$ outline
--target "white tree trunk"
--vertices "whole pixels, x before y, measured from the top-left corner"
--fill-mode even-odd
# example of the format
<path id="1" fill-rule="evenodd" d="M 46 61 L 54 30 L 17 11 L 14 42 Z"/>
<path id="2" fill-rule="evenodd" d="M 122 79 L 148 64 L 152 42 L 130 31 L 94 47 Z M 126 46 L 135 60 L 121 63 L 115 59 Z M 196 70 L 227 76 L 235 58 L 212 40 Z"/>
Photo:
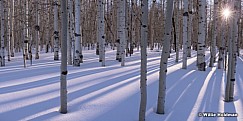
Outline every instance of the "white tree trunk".
<path id="1" fill-rule="evenodd" d="M 98 23 L 98 34 L 99 50 L 99 61 L 102 62 L 102 66 L 105 66 L 105 30 L 104 26 L 105 28 L 104 13 L 104 1 L 102 0 L 98 0 L 97 7 L 98 12 L 97 16 L 98 20 L 97 25 Z"/>
<path id="2" fill-rule="evenodd" d="M 192 24 L 192 20 L 193 16 L 192 11 L 192 0 L 189 0 L 188 7 L 189 8 L 188 13 L 188 36 L 187 51 L 187 57 L 191 57 L 191 49 L 192 35 L 192 27 L 193 29 Z"/>
<path id="3" fill-rule="evenodd" d="M 81 7 L 80 0 L 75 0 L 75 55 L 74 62 L 74 66 L 80 66 L 81 54 L 81 40 L 80 25 L 80 16 L 81 12 L 80 14 Z"/>
<path id="4" fill-rule="evenodd" d="M 172 28 L 172 24 L 173 6 L 173 0 L 168 0 L 166 6 L 166 18 L 165 23 L 166 23 L 165 27 L 164 40 L 164 44 L 162 53 L 161 58 L 160 64 L 159 81 L 159 88 L 157 109 L 157 113 L 160 114 L 164 114 L 165 112 L 165 105 L 166 87 L 166 82 L 167 64 L 169 55 L 170 47 L 171 34 Z"/>
<path id="5" fill-rule="evenodd" d="M 11 23 L 10 16 L 11 12 L 10 11 L 11 7 L 9 7 L 5 10 L 7 10 L 7 14 L 5 15 L 7 19 L 7 23 L 6 21 L 7 25 L 7 33 L 6 31 L 7 35 L 7 38 L 6 36 L 7 40 L 7 48 L 8 52 L 7 57 L 8 55 L 8 61 L 12 60 L 10 59 L 11 51 L 10 53 L 11 49 L 10 50 L 11 42 Z M 6 0 L 6 5 L 8 6 L 12 6 L 10 5 L 8 4 L 12 4 L 10 3 L 7 1 Z"/>
<path id="6" fill-rule="evenodd" d="M 205 46 L 206 34 L 205 32 L 206 28 L 205 24 L 206 26 L 206 7 L 205 9 L 206 5 L 206 0 L 199 0 L 199 26 L 198 31 L 199 29 L 198 34 L 198 43 L 197 48 L 198 70 L 201 71 L 205 71 L 206 64 L 205 61 Z"/>
<path id="7" fill-rule="evenodd" d="M 24 25 L 23 30 L 24 28 L 23 33 L 23 55 L 24 63 L 24 67 L 26 67 L 26 61 L 28 58 L 28 11 L 27 0 L 25 0 L 23 1 L 24 5 L 23 8 L 24 6 L 24 17 L 23 21 L 24 19 L 23 27 Z"/>
<path id="8" fill-rule="evenodd" d="M 121 37 L 119 38 L 120 44 L 120 52 L 121 66 L 125 66 L 125 45 L 126 47 L 125 43 L 126 45 L 125 40 L 126 40 L 125 29 L 126 29 L 125 22 L 126 18 L 125 13 L 125 8 L 126 0 L 119 0 L 119 15 L 118 13 L 119 19 L 119 23 L 118 28 L 119 26 L 118 33 L 118 37 Z"/>
<path id="9" fill-rule="evenodd" d="M 148 0 L 143 0 L 141 1 L 142 11 L 142 16 L 141 33 L 141 66 L 141 72 L 140 83 L 141 97 L 140 102 L 139 117 L 139 121 L 145 121 L 145 117 L 147 101 L 147 86 L 146 88 L 147 82 L 147 52 L 148 30 Z"/>
<path id="10" fill-rule="evenodd" d="M 72 26 L 72 22 L 71 21 L 72 17 L 71 19 L 72 11 L 72 5 L 71 7 L 72 3 L 71 4 L 72 0 L 68 0 L 68 8 L 67 6 L 68 10 L 67 8 L 68 14 L 68 24 L 67 39 L 67 47 L 68 45 L 67 49 L 68 47 L 67 52 L 68 50 L 67 55 L 68 61 L 68 65 L 72 65 L 72 36 L 71 38 L 72 34 L 71 36 Z"/>
<path id="11" fill-rule="evenodd" d="M 240 0 L 235 0 L 234 3 L 234 12 L 233 14 L 235 15 L 232 21 L 230 32 L 230 40 L 232 40 L 233 41 L 229 41 L 229 56 L 228 67 L 227 80 L 226 89 L 225 100 L 226 102 L 233 101 L 234 99 L 234 88 L 235 78 L 236 68 L 237 52 L 237 48 L 238 32 L 238 23 L 239 17 L 240 15 L 238 11 L 240 10 Z"/>
<path id="12" fill-rule="evenodd" d="M 179 1 L 176 1 L 176 28 L 175 26 L 176 32 L 176 57 L 175 61 L 178 62 L 179 58 L 179 50 L 180 52 L 179 45 L 179 36 L 180 32 L 178 31 L 180 31 L 179 22 L 179 14 L 180 16 L 179 12 L 180 14 L 179 9 Z"/>
<path id="13" fill-rule="evenodd" d="M 14 23 L 14 16 L 13 18 L 14 14 L 14 0 L 11 0 L 10 5 L 10 38 L 11 36 L 10 43 L 10 47 L 11 57 L 14 57 L 14 33 L 13 29 L 14 25 L 13 27 Z"/>
<path id="14" fill-rule="evenodd" d="M 226 24 L 224 23 L 227 21 L 222 21 L 222 24 L 220 28 L 221 28 L 221 41 L 219 51 L 218 65 L 218 69 L 222 69 L 223 68 L 224 58 L 225 43 L 226 39 L 225 33 L 226 27 L 225 29 Z"/>
<path id="15" fill-rule="evenodd" d="M 232 52 L 233 47 L 231 46 L 233 46 L 233 42 L 231 41 L 233 38 L 233 29 L 232 22 L 229 22 L 229 32 L 228 47 L 228 63 L 227 76 L 227 80 L 225 92 L 225 101 L 228 102 L 232 101 L 232 99 L 230 98 L 231 82 L 232 70 L 233 50 Z"/>
<path id="16" fill-rule="evenodd" d="M 5 19 L 4 14 L 5 9 L 4 5 L 4 1 L 2 0 L 0 0 L 0 5 L 1 19 L 1 55 L 0 59 L 1 63 L 1 66 L 5 66 L 5 49 L 4 45 L 5 43 L 3 42 L 5 41 L 4 38 L 5 40 L 4 35 L 5 37 L 4 33 L 5 35 L 4 30 L 5 26 L 4 23 Z"/>
<path id="17" fill-rule="evenodd" d="M 67 113 L 67 81 L 66 79 L 68 71 L 67 70 L 67 21 L 67 11 L 66 0 L 61 0 L 61 17 L 62 29 L 61 40 L 62 38 L 61 45 L 61 68 L 60 73 L 61 71 L 60 80 L 60 103 L 61 101 L 60 113 L 64 113 L 63 114 Z"/>
<path id="18" fill-rule="evenodd" d="M 36 22 L 35 31 L 36 29 L 35 37 L 36 45 L 35 49 L 36 49 L 35 55 L 35 59 L 39 59 L 39 44 L 40 36 L 39 38 L 40 24 L 40 19 L 39 4 L 39 0 L 34 1 L 36 2 L 36 9 L 35 7 L 36 13 Z"/>
<path id="19" fill-rule="evenodd" d="M 59 60 L 59 35 L 58 20 L 58 0 L 54 0 L 54 60 Z"/>
<path id="20" fill-rule="evenodd" d="M 184 0 L 183 7 L 184 12 L 183 13 L 183 58 L 182 69 L 186 69 L 187 67 L 187 57 L 188 51 L 187 53 L 188 47 L 188 25 L 187 27 L 188 23 L 187 25 L 188 17 L 188 0 Z"/>
<path id="21" fill-rule="evenodd" d="M 211 52 L 210 51 L 211 54 L 209 67 L 213 67 L 214 62 L 215 64 L 216 56 L 216 41 L 218 34 L 218 24 L 217 26 L 218 22 L 218 0 L 214 0 L 214 22 L 213 26 L 214 26 L 213 34 L 213 38 L 211 44 L 210 50 Z"/>

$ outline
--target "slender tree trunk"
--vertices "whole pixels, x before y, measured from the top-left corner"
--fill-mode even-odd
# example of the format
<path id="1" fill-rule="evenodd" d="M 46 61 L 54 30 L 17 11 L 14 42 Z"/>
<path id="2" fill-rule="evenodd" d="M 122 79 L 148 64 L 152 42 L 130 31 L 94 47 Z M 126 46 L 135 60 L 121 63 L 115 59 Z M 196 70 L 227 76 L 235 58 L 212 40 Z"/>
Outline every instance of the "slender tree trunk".
<path id="1" fill-rule="evenodd" d="M 5 19 L 4 14 L 5 9 L 4 2 L 3 0 L 0 0 L 0 8 L 1 12 L 0 10 L 1 14 L 1 57 L 0 58 L 1 62 L 1 66 L 5 66 L 5 46 L 4 48 L 5 43 L 4 40 L 5 42 L 4 38 L 5 40 L 4 35 L 5 37 L 4 33 L 5 35 L 4 30 L 5 26 L 4 23 Z"/>
<path id="2" fill-rule="evenodd" d="M 176 1 L 176 28 L 175 26 L 176 32 L 176 57 L 175 61 L 178 62 L 179 58 L 179 50 L 180 52 L 179 45 L 179 32 L 180 34 L 179 29 L 180 31 L 179 24 L 179 12 L 180 14 L 179 9 L 179 1 Z"/>
<path id="3" fill-rule="evenodd" d="M 141 2 L 142 16 L 141 33 L 141 66 L 141 72 L 140 83 L 141 97 L 140 102 L 139 117 L 139 121 L 145 121 L 145 117 L 147 101 L 147 89 L 146 85 L 147 81 L 147 50 L 148 32 L 148 0 L 142 0 Z"/>
<path id="4" fill-rule="evenodd" d="M 226 27 L 225 29 L 226 24 L 225 26 L 225 21 L 222 21 L 221 30 L 221 40 L 222 40 L 220 44 L 219 52 L 218 65 L 218 69 L 219 69 L 223 68 L 224 58 L 225 44 L 225 40 L 226 42 L 225 38 L 226 40 L 225 31 Z"/>
<path id="5" fill-rule="evenodd" d="M 227 85 L 228 83 L 229 82 L 230 82 L 229 91 L 229 95 L 226 95 L 230 97 L 226 99 L 230 99 L 225 101 L 233 101 L 234 99 L 234 85 L 236 84 L 234 84 L 236 80 L 235 79 L 236 68 L 237 54 L 237 48 L 238 32 L 239 32 L 238 29 L 238 23 L 240 22 L 238 22 L 240 14 L 239 15 L 240 6 L 240 2 L 241 4 L 240 0 L 235 0 L 234 3 L 234 13 L 232 13 L 236 16 L 233 19 L 233 23 L 232 28 L 233 26 L 232 34 L 232 38 L 230 38 L 234 41 L 230 41 L 231 49 L 231 53 L 232 51 L 231 56 L 232 56 L 231 58 L 232 60 L 228 62 L 231 64 L 231 69 L 228 69 L 232 72 L 228 73 L 232 75 L 226 75 L 228 76 L 230 80 L 227 80 Z"/>
<path id="6" fill-rule="evenodd" d="M 218 34 L 218 25 L 217 27 L 218 21 L 218 0 L 214 0 L 214 25 L 213 23 L 214 29 L 213 34 L 213 38 L 211 42 L 211 46 L 210 48 L 211 52 L 210 52 L 211 54 L 209 67 L 213 67 L 214 62 L 215 64 L 216 56 L 216 41 Z"/>
<path id="7" fill-rule="evenodd" d="M 80 66 L 81 55 L 80 50 L 81 52 L 81 45 L 80 41 L 81 41 L 80 24 L 80 8 L 81 10 L 80 0 L 75 0 L 75 53 L 74 66 Z"/>
<path id="8" fill-rule="evenodd" d="M 188 11 L 188 35 L 187 33 L 188 37 L 187 50 L 187 57 L 191 57 L 191 50 L 192 36 L 192 27 L 193 29 L 192 24 L 192 16 L 193 18 L 192 9 L 192 0 L 187 0 L 189 1 L 188 6 L 189 10 Z"/>
<path id="9" fill-rule="evenodd" d="M 61 33 L 62 31 L 61 37 L 62 41 L 61 42 L 61 65 L 60 86 L 60 103 L 61 101 L 60 113 L 64 113 L 63 114 L 67 113 L 67 82 L 66 77 L 68 72 L 67 69 L 67 21 L 67 11 L 66 0 L 61 0 L 61 12 L 62 10 L 61 18 L 62 28 Z"/>
<path id="10" fill-rule="evenodd" d="M 104 1 L 102 0 L 98 0 L 97 7 L 98 10 L 97 19 L 98 17 L 97 21 L 98 19 L 97 25 L 98 23 L 98 34 L 99 50 L 99 62 L 102 62 L 102 66 L 105 66 L 105 30 L 104 26 L 105 28 L 104 13 Z"/>
<path id="11" fill-rule="evenodd" d="M 28 58 L 28 18 L 27 14 L 28 16 L 27 11 L 28 11 L 27 0 L 24 0 L 24 7 L 23 5 L 24 9 L 24 15 L 23 19 L 24 17 L 23 21 L 24 19 L 23 27 L 24 25 L 23 30 L 23 52 L 24 66 L 24 67 L 28 66 L 26 65 L 26 61 Z"/>
<path id="12" fill-rule="evenodd" d="M 230 96 L 231 86 L 231 79 L 232 73 L 231 75 L 232 71 L 232 66 L 233 50 L 232 52 L 233 46 L 232 48 L 233 44 L 231 41 L 233 38 L 233 31 L 232 22 L 229 21 L 229 34 L 228 49 L 228 63 L 227 76 L 227 80 L 225 92 L 225 101 L 228 102 L 233 101 L 233 98 L 232 100 Z"/>
<path id="13" fill-rule="evenodd" d="M 125 23 L 125 6 L 126 0 L 120 0 L 119 5 L 120 5 L 119 10 L 119 15 L 118 13 L 119 19 L 119 24 L 118 28 L 119 27 L 118 31 L 120 46 L 120 56 L 121 66 L 125 66 L 125 45 L 126 47 L 125 42 L 126 38 L 125 31 L 126 28 Z"/>
<path id="14" fill-rule="evenodd" d="M 72 14 L 72 2 L 71 4 L 72 0 L 68 0 L 68 8 L 67 6 L 68 10 L 67 8 L 68 14 L 68 24 L 67 39 L 67 47 L 68 45 L 67 49 L 68 47 L 67 52 L 68 50 L 67 55 L 68 61 L 68 65 L 72 65 L 72 36 L 71 38 L 72 34 L 71 35 L 72 27 L 72 19 L 71 21 L 72 17 L 71 18 Z"/>
<path id="15" fill-rule="evenodd" d="M 58 21 L 58 0 L 54 0 L 54 60 L 59 60 L 59 53 L 58 55 L 59 51 L 59 36 Z"/>
<path id="16" fill-rule="evenodd" d="M 8 7 L 7 10 L 7 14 L 5 15 L 7 19 L 6 24 L 7 22 L 7 32 L 6 30 L 7 36 L 6 35 L 7 41 L 8 58 L 8 61 L 12 60 L 10 59 L 11 51 L 10 47 L 11 45 L 11 26 L 10 13 L 11 15 L 10 11 L 11 7 Z M 10 1 L 6 1 L 7 6 L 12 6 L 8 4 L 12 4 L 8 2 Z"/>
<path id="17" fill-rule="evenodd" d="M 187 24 L 188 18 L 188 0 L 184 0 L 183 7 L 184 11 L 183 16 L 183 60 L 182 69 L 186 69 L 187 67 L 187 57 L 188 51 L 187 53 L 188 47 L 188 28 Z"/>
<path id="18" fill-rule="evenodd" d="M 170 46 L 169 48 L 171 38 L 172 24 L 173 5 L 173 0 L 168 0 L 166 6 L 166 18 L 165 23 L 168 23 L 165 25 L 164 44 L 163 49 L 161 57 L 160 65 L 159 80 L 159 91 L 158 96 L 157 113 L 160 114 L 164 114 L 165 112 L 165 105 L 166 87 L 166 80 L 167 66 L 170 48 Z"/>
<path id="19" fill-rule="evenodd" d="M 40 20 L 39 16 L 40 18 L 39 5 L 39 1 L 38 0 L 34 1 L 36 2 L 36 9 L 35 7 L 36 13 L 36 22 L 35 31 L 36 29 L 35 37 L 36 45 L 35 49 L 36 49 L 35 55 L 35 59 L 39 59 L 39 44 L 40 36 L 39 38 L 40 28 Z"/>
<path id="20" fill-rule="evenodd" d="M 198 70 L 201 71 L 205 71 L 206 69 L 205 70 L 206 65 L 205 60 L 205 48 L 206 32 L 205 34 L 206 26 L 205 27 L 206 20 L 205 22 L 206 14 L 206 0 L 199 0 L 199 18 L 198 39 L 197 53 L 198 61 Z"/>
<path id="21" fill-rule="evenodd" d="M 10 47 L 11 57 L 14 57 L 14 32 L 13 28 L 14 26 L 13 27 L 14 21 L 14 16 L 13 18 L 14 14 L 14 7 L 15 9 L 14 4 L 14 0 L 11 0 L 10 3 Z"/>

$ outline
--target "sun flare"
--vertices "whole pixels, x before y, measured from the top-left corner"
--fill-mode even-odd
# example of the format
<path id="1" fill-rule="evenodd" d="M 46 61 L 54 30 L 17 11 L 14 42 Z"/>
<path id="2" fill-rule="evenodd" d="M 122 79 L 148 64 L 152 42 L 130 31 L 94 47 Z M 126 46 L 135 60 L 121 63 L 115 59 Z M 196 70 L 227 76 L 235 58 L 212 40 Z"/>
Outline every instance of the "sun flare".
<path id="1" fill-rule="evenodd" d="M 228 19 L 231 15 L 231 10 L 229 8 L 225 8 L 224 10 L 223 8 L 222 14 L 224 18 Z"/>

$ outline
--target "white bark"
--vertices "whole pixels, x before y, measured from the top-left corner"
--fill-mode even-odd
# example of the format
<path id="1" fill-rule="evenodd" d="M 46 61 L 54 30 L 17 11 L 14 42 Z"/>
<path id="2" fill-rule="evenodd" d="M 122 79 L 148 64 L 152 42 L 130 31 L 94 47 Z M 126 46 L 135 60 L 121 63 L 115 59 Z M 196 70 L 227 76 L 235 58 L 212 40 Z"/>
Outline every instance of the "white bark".
<path id="1" fill-rule="evenodd" d="M 211 54 L 209 67 L 213 67 L 214 62 L 215 64 L 216 56 L 216 41 L 218 34 L 218 24 L 217 26 L 218 22 L 218 0 L 214 0 L 214 22 L 213 26 L 214 26 L 213 34 L 213 38 L 211 43 L 210 52 Z"/>
<path id="2" fill-rule="evenodd" d="M 119 9 L 119 22 L 118 37 L 121 37 L 119 38 L 120 42 L 120 52 L 121 66 L 125 66 L 125 45 L 126 47 L 125 43 L 126 45 L 125 41 L 126 39 L 125 30 L 126 32 L 125 20 L 126 16 L 125 15 L 125 8 L 126 0 L 120 0 L 119 5 L 120 6 Z"/>
<path id="3" fill-rule="evenodd" d="M 75 55 L 74 62 L 74 66 L 80 66 L 81 58 L 81 40 L 80 25 L 80 16 L 81 12 L 80 14 L 81 7 L 80 0 L 75 0 Z"/>
<path id="4" fill-rule="evenodd" d="M 36 46 L 35 50 L 36 48 L 35 59 L 39 59 L 39 44 L 40 36 L 39 38 L 40 24 L 40 19 L 39 4 L 39 0 L 34 1 L 36 2 L 36 6 L 35 11 L 36 9 L 35 13 L 36 11 L 36 24 L 35 28 L 36 32 L 35 35 Z"/>
<path id="5" fill-rule="evenodd" d="M 7 40 L 7 48 L 8 52 L 7 57 L 8 55 L 8 61 L 10 61 L 10 59 L 11 51 L 10 53 L 11 48 L 10 50 L 11 42 L 11 26 L 10 13 L 11 15 L 10 11 L 11 7 L 9 7 L 5 10 L 7 10 L 7 12 L 5 16 L 6 16 L 7 20 L 6 24 L 7 22 L 7 33 L 6 31 L 7 35 L 7 38 L 6 36 Z M 6 5 L 8 6 L 12 6 L 10 5 L 8 4 L 12 4 L 10 3 L 7 1 L 6 0 Z"/>
<path id="6" fill-rule="evenodd" d="M 11 0 L 10 5 L 10 47 L 11 57 L 14 57 L 14 33 L 13 28 L 14 26 L 13 27 L 14 22 L 14 18 L 13 20 L 14 16 L 13 18 L 14 14 L 14 0 Z"/>
<path id="7" fill-rule="evenodd" d="M 218 65 L 218 69 L 219 69 L 223 68 L 224 58 L 225 43 L 226 39 L 225 33 L 226 27 L 225 29 L 226 24 L 224 23 L 227 21 L 222 21 L 222 24 L 220 28 L 221 28 L 221 41 L 219 51 Z"/>
<path id="8" fill-rule="evenodd" d="M 236 68 L 237 52 L 237 48 L 238 32 L 238 25 L 236 25 L 240 22 L 238 22 L 239 18 L 240 15 L 238 11 L 240 10 L 240 0 L 235 0 L 234 3 L 234 12 L 233 14 L 235 15 L 232 21 L 230 32 L 229 50 L 228 70 L 227 77 L 226 92 L 225 96 L 225 100 L 226 102 L 233 101 L 234 99 L 234 88 L 235 78 Z"/>
<path id="9" fill-rule="evenodd" d="M 1 57 L 0 55 L 1 66 L 5 66 L 5 50 L 4 43 L 5 45 L 4 40 L 5 42 L 4 38 L 5 40 L 4 35 L 5 37 L 4 33 L 5 35 L 4 30 L 5 27 L 4 22 L 5 21 L 4 14 L 5 9 L 4 5 L 4 1 L 2 0 L 0 0 L 0 10 L 1 14 L 0 12 L 1 16 Z"/>
<path id="10" fill-rule="evenodd" d="M 27 31 L 28 33 L 27 26 L 28 26 L 27 23 L 27 8 L 26 4 L 27 0 L 25 0 L 23 1 L 24 5 L 23 4 L 24 9 L 23 24 L 22 22 L 23 26 L 23 53 L 24 67 L 26 67 L 26 61 L 28 58 L 27 51 L 28 53 L 28 49 L 27 46 L 28 48 L 28 44 Z"/>
<path id="11" fill-rule="evenodd" d="M 232 22 L 229 22 L 229 32 L 228 47 L 228 65 L 227 76 L 227 80 L 225 92 L 225 101 L 228 102 L 232 101 L 232 99 L 230 97 L 231 84 L 232 68 L 233 53 L 232 50 L 233 46 L 232 48 L 233 44 L 232 46 L 233 43 L 231 41 L 233 38 L 233 31 Z"/>
<path id="12" fill-rule="evenodd" d="M 67 81 L 66 79 L 68 71 L 67 70 L 67 16 L 67 11 L 66 0 L 61 0 L 61 17 L 62 29 L 61 40 L 62 38 L 61 45 L 61 65 L 60 86 L 60 103 L 61 101 L 60 113 L 64 113 L 63 114 L 67 113 Z"/>
<path id="13" fill-rule="evenodd" d="M 98 12 L 97 16 L 98 20 L 97 25 L 98 23 L 98 34 L 99 50 L 99 61 L 102 62 L 102 66 L 105 66 L 105 30 L 104 26 L 105 28 L 104 13 L 104 1 L 102 0 L 98 0 L 97 6 L 98 6 L 97 8 Z"/>
<path id="14" fill-rule="evenodd" d="M 142 0 L 141 2 L 142 16 L 141 33 L 141 66 L 141 73 L 140 82 L 141 98 L 140 102 L 139 117 L 139 121 L 145 121 L 145 117 L 147 101 L 147 89 L 146 85 L 147 81 L 147 52 L 148 30 L 148 0 Z"/>
<path id="15" fill-rule="evenodd" d="M 68 8 L 67 6 L 68 10 L 67 8 L 68 14 L 68 23 L 67 27 L 68 25 L 67 38 L 67 47 L 68 45 L 67 49 L 68 47 L 67 52 L 68 50 L 67 55 L 68 61 L 68 65 L 72 65 L 72 40 L 71 35 L 72 37 L 71 33 L 72 29 L 71 31 L 71 25 L 72 27 L 71 23 L 72 25 L 71 21 L 72 17 L 71 19 L 72 12 L 71 8 L 72 9 L 71 5 L 73 4 L 71 2 L 73 1 L 69 0 L 68 1 Z"/>
<path id="16" fill-rule="evenodd" d="M 59 51 L 59 36 L 58 21 L 58 0 L 54 0 L 54 60 L 59 60 L 59 53 L 58 55 Z"/>
<path id="17" fill-rule="evenodd" d="M 198 30 L 199 28 L 198 35 L 198 45 L 197 49 L 198 69 L 200 71 L 205 71 L 206 64 L 205 61 L 205 46 L 206 34 L 205 32 L 206 28 L 205 24 L 206 26 L 206 20 L 205 22 L 206 14 L 206 0 L 199 0 L 199 26 Z"/>
<path id="18" fill-rule="evenodd" d="M 121 8 L 120 3 L 121 5 L 121 0 L 117 0 L 117 5 L 116 3 L 117 7 L 117 14 L 116 12 L 117 18 L 117 40 L 116 44 L 117 48 L 116 61 L 117 59 L 120 63 L 121 61 L 121 37 L 120 32 L 122 31 L 120 25 L 121 21 L 120 23 L 120 14 Z"/>
<path id="19" fill-rule="evenodd" d="M 172 23 L 173 5 L 173 0 L 168 0 L 166 6 L 166 17 L 165 24 L 166 22 L 165 28 L 165 32 L 163 40 L 164 40 L 164 44 L 162 53 L 161 58 L 160 64 L 159 81 L 159 88 L 157 109 L 157 113 L 160 114 L 164 114 L 165 112 L 165 105 L 166 87 L 166 81 L 167 65 L 168 59 L 170 52 L 169 54 L 170 48 L 171 35 L 172 27 Z"/>
<path id="20" fill-rule="evenodd" d="M 182 69 L 186 69 L 187 67 L 187 57 L 188 51 L 187 53 L 188 45 L 188 28 L 187 24 L 188 18 L 188 0 L 184 0 L 183 7 L 184 12 L 183 13 L 183 58 Z"/>
<path id="21" fill-rule="evenodd" d="M 192 20 L 193 16 L 192 11 L 192 2 L 193 4 L 192 0 L 187 0 L 189 1 L 188 6 L 189 10 L 188 11 L 188 36 L 187 51 L 187 57 L 191 57 L 191 49 L 192 35 L 192 27 L 193 29 L 192 24 Z"/>
<path id="22" fill-rule="evenodd" d="M 176 11 L 177 9 L 176 16 L 176 28 L 175 26 L 176 30 L 176 57 L 175 61 L 178 62 L 179 58 L 179 50 L 180 52 L 179 45 L 179 33 L 180 35 L 179 29 L 180 31 L 179 22 L 179 1 L 176 1 Z"/>

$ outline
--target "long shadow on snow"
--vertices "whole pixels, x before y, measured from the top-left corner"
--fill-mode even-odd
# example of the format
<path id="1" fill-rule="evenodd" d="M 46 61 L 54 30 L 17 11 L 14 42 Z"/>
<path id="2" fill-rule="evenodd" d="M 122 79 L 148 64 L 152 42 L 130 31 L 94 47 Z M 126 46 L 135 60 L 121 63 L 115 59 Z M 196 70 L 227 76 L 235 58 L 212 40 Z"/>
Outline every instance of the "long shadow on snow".
<path id="1" fill-rule="evenodd" d="M 50 84 L 57 83 L 59 82 L 59 74 L 57 74 L 57 76 L 50 78 L 48 78 L 44 79 L 49 81 L 45 81 L 41 80 L 27 83 L 11 86 L 0 88 L 0 94 L 8 93 L 13 92 L 19 91 L 27 89 L 32 88 L 43 86 Z M 116 66 L 118 67 L 112 67 L 106 66 L 108 67 L 96 67 L 98 68 L 91 71 L 92 70 L 83 71 L 72 73 L 72 70 L 77 69 L 75 68 L 70 69 L 71 74 L 68 74 L 68 80 L 84 76 L 93 75 L 91 74 L 96 74 L 102 70 L 102 72 L 108 72 L 112 70 L 113 71 L 121 69 L 122 67 Z M 51 67 L 51 69 L 49 68 L 44 70 L 45 73 L 50 73 L 57 69 L 56 68 L 58 67 Z M 141 62 L 137 62 L 124 66 L 127 67 L 136 67 Z M 156 58 L 154 59 L 150 59 L 149 58 L 148 63 L 159 60 Z M 38 71 L 36 71 L 36 75 L 31 75 L 34 76 L 40 76 L 40 72 Z M 85 67 L 85 65 L 81 66 L 82 69 L 88 68 L 89 67 Z M 33 72 L 31 71 L 35 72 L 34 70 L 29 70 L 29 71 Z M 12 76 L 10 77 L 16 78 L 18 78 L 14 76 Z M 89 65 L 93 65 L 91 62 Z M 96 63 L 98 62 L 94 62 L 92 63 Z M 29 74 L 28 77 L 30 77 Z M 18 80 L 20 78 L 19 76 Z M 23 80 L 25 80 L 24 77 Z M 50 79 L 51 81 L 48 80 Z M 42 71 L 41 73 L 43 73 Z"/>
<path id="2" fill-rule="evenodd" d="M 93 97 L 84 99 L 80 102 L 76 103 L 73 105 L 69 106 L 70 111 L 72 111 L 69 113 L 75 112 L 81 110 L 87 110 L 86 108 L 100 108 L 104 107 L 102 106 L 107 107 L 103 105 L 96 105 L 92 107 L 92 106 L 85 107 L 88 103 L 94 100 L 96 100 L 100 97 L 102 97 L 107 94 L 109 94 L 109 93 L 124 87 L 130 84 L 134 83 L 139 80 L 140 77 L 138 75 L 137 77 L 128 81 L 125 80 L 125 82 L 121 84 L 118 85 L 120 86 L 113 87 L 108 90 L 104 91 L 101 93 L 97 94 L 94 96 Z M 103 119 L 104 118 L 108 118 L 103 116 L 108 113 L 104 113 L 106 114 L 99 114 L 95 115 L 98 117 L 89 117 L 89 120 L 92 120 L 97 121 L 95 120 L 103 121 Z M 72 98 L 74 99 L 70 99 L 69 102 L 85 95 L 87 94 L 82 94 L 80 96 L 80 91 L 83 91 L 81 90 L 79 91 L 75 92 L 71 95 L 76 96 Z M 34 118 L 40 120 L 52 117 L 54 117 L 59 114 L 57 114 L 49 115 L 51 114 L 47 114 L 36 118 Z M 156 69 L 150 69 L 152 70 L 148 72 L 148 75 L 152 75 L 153 73 L 157 73 L 158 69 L 158 68 Z M 129 99 L 122 101 L 121 104 L 117 105 L 118 106 L 124 108 L 126 107 L 120 106 L 124 103 L 132 103 L 128 101 L 127 100 Z M 132 96 L 128 99 L 134 98 L 138 98 L 136 97 Z M 88 87 L 87 90 L 88 91 L 88 88 L 93 89 L 93 87 Z M 126 78 L 126 76 L 124 76 L 125 78 L 123 79 L 130 79 L 128 78 Z M 140 93 L 138 92 L 135 94 L 137 95 Z M 125 108 L 128 109 L 129 109 L 129 107 Z M 109 110 L 112 112 L 115 112 L 113 111 Z M 119 115 L 117 118 L 119 119 Z M 107 114 L 111 115 L 110 113 Z M 131 76 L 131 77 L 135 77 L 133 76 Z M 117 82 L 118 83 L 122 81 Z M 136 75 L 138 74 L 133 74 Z M 106 87 L 108 86 L 103 86 Z M 136 101 L 135 104 L 137 103 Z M 131 115 L 133 114 L 128 114 Z M 116 119 L 111 119 L 114 120 Z M 129 76 L 130 78 L 130 74 Z M 112 78 L 111 80 L 113 80 Z M 102 89 L 101 87 L 100 89 Z M 83 90 L 85 90 L 84 88 Z M 94 92 L 93 90 L 92 92 Z M 86 93 L 88 94 L 90 93 Z M 102 118 L 100 117 L 104 117 Z M 99 84 L 98 85 L 99 87 Z M 95 119 L 92 119 L 93 118 Z"/>
<path id="3" fill-rule="evenodd" d="M 19 120 L 37 113 L 40 112 L 47 110 L 51 108 L 54 108 L 58 106 L 59 97 L 57 95 L 57 97 L 41 102 L 40 102 L 30 105 L 17 109 L 5 112 L 1 114 L 0 113 L 1 117 L 6 117 L 3 115 L 6 115 L 10 113 L 14 115 L 14 114 L 23 113 L 20 115 L 16 115 L 15 117 L 11 117 L 10 121 L 11 120 Z M 126 79 L 131 78 L 138 75 L 140 73 L 138 72 L 134 73 L 133 71 L 132 73 L 122 76 L 114 78 L 98 84 L 79 90 L 76 91 L 68 94 L 68 100 L 71 101 L 79 97 L 81 97 L 90 93 L 104 88 L 114 84 L 125 80 Z M 158 65 L 154 65 L 151 69 L 159 67 L 158 66 Z M 101 96 L 107 93 L 103 93 L 99 95 Z M 84 102 L 89 102 L 89 99 L 85 99 L 88 100 Z M 97 96 L 96 96 L 92 98 L 97 98 Z M 124 86 L 127 85 L 125 82 Z M 47 105 L 48 107 L 48 108 L 44 106 Z M 118 88 L 114 88 L 114 90 L 116 89 Z M 157 71 L 159 70 L 154 70 Z M 135 81 L 134 79 L 133 81 Z M 76 107 L 75 105 L 74 107 Z M 8 118 L 10 118 L 9 116 Z M 131 84 L 131 81 L 130 82 Z M 33 110 L 30 110 L 31 109 Z"/>

